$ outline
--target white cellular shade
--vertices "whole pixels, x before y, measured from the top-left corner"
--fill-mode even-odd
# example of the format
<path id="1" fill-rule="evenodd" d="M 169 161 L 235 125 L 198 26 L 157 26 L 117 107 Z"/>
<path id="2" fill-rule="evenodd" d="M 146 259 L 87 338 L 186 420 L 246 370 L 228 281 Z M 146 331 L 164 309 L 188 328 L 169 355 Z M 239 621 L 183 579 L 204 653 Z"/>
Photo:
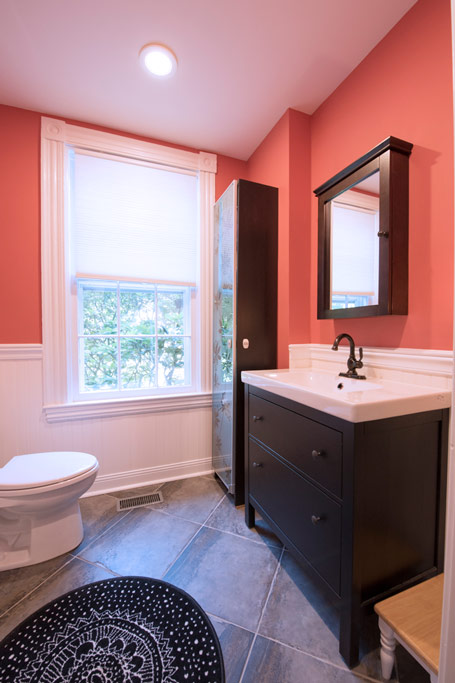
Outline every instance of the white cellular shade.
<path id="1" fill-rule="evenodd" d="M 378 289 L 378 240 L 377 236 L 378 226 L 378 214 L 351 208 L 333 202 L 332 209 L 332 232 L 331 236 L 332 250 L 332 270 L 331 274 L 332 284 L 331 288 L 334 293 L 373 294 L 377 297 Z"/>
<path id="2" fill-rule="evenodd" d="M 99 157 L 76 152 L 71 157 L 71 212 L 72 262 L 74 273 L 186 283 L 195 283 L 197 278 L 198 179 L 194 174 L 166 170 L 137 163 Z"/>

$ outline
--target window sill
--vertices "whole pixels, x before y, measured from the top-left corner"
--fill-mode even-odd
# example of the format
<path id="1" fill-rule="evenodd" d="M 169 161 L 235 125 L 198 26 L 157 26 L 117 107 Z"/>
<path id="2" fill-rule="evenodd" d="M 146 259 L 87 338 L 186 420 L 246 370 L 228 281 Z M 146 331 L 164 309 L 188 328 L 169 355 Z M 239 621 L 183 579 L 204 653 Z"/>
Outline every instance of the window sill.
<path id="1" fill-rule="evenodd" d="M 116 399 L 78 402 L 54 405 L 46 405 L 43 409 L 47 422 L 51 423 L 92 418 L 124 416 L 134 414 L 148 414 L 162 412 L 170 412 L 211 407 L 212 403 L 212 393 L 199 393 L 197 394 L 188 394 L 148 397 L 137 397 L 125 399 Z"/>

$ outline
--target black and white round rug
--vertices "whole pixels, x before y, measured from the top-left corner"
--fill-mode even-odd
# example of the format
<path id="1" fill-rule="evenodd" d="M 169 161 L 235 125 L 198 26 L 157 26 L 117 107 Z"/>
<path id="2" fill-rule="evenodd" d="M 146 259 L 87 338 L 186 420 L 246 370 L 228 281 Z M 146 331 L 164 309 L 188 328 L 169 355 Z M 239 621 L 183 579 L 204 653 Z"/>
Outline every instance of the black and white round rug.
<path id="1" fill-rule="evenodd" d="M 0 646 L 0 680 L 4 683 L 190 683 L 202 681 L 209 683 L 224 683 L 224 670 L 221 650 L 217 636 L 209 619 L 194 599 L 183 591 L 163 581 L 142 577 L 119 577 L 96 582 L 74 590 L 46 605 L 28 618 L 6 637 Z"/>

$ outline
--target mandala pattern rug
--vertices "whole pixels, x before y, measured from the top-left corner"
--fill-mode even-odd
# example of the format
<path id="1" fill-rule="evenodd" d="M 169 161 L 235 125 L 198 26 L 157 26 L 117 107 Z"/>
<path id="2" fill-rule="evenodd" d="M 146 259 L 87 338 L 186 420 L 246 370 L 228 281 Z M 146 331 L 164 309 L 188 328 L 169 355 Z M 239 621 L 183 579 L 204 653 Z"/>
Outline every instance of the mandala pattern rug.
<path id="1" fill-rule="evenodd" d="M 0 645 L 0 682 L 7 683 L 188 683 L 203 681 L 209 683 L 225 683 L 222 654 L 218 639 L 210 620 L 194 599 L 185 592 L 166 582 L 142 577 L 119 577 L 93 583 L 74 590 L 44 606 L 12 631 Z"/>

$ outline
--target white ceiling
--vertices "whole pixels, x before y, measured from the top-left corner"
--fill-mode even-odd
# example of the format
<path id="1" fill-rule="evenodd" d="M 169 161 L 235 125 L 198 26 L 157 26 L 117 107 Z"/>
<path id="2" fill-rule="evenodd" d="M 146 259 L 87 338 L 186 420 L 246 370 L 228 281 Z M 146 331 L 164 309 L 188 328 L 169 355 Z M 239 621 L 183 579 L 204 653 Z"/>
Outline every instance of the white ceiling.
<path id="1" fill-rule="evenodd" d="M 246 160 L 288 107 L 311 114 L 417 0 L 160 0 L 0 0 L 0 103 L 107 126 Z M 168 44 L 178 56 L 179 68 L 174 79 L 157 81 L 140 67 L 137 53 L 144 44 L 155 41 Z"/>

